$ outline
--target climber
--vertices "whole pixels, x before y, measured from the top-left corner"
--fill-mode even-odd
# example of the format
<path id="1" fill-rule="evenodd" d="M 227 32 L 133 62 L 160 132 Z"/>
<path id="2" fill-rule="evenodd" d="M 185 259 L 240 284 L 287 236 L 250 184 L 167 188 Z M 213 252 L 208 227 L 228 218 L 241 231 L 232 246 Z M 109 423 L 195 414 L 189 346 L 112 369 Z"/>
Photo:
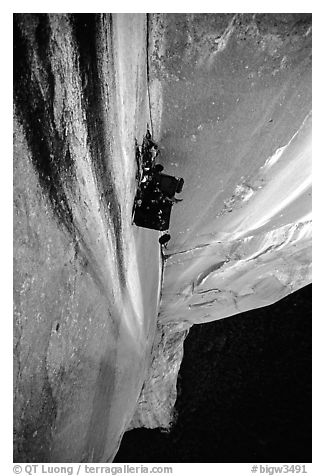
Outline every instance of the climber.
<path id="1" fill-rule="evenodd" d="M 167 244 L 171 237 L 169 233 L 167 233 L 163 235 L 159 238 L 159 243 L 166 248 L 167 246 Z"/>

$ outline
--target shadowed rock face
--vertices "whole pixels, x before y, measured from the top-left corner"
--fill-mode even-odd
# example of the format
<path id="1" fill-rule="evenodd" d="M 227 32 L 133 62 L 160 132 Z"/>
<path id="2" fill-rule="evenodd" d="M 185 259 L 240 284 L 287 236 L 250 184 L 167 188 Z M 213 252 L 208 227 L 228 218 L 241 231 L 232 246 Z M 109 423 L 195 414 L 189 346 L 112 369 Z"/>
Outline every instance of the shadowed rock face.
<path id="1" fill-rule="evenodd" d="M 15 330 L 14 351 L 15 461 L 112 461 L 125 429 L 137 426 L 169 426 L 176 393 L 176 379 L 182 356 L 182 344 L 191 324 L 217 319 L 271 303 L 310 282 L 310 249 L 311 19 L 309 15 L 288 14 L 240 14 L 92 15 L 14 15 L 14 284 Z M 185 178 L 183 202 L 174 207 L 170 232 L 172 237 L 165 254 L 158 329 L 156 324 L 161 272 L 157 233 L 132 226 L 131 217 L 135 185 L 134 137 L 141 139 L 149 122 L 161 147 L 163 162 L 168 172 Z"/>
<path id="2" fill-rule="evenodd" d="M 113 458 L 124 430 L 133 414 L 148 363 L 156 321 L 160 274 L 157 235 L 149 230 L 138 230 L 130 225 L 135 185 L 134 138 L 144 135 L 148 119 L 146 57 L 146 15 L 113 17 L 108 15 L 14 15 L 14 302 L 15 306 L 14 379 L 14 455 L 15 461 L 105 461 Z M 136 258 L 145 251 L 148 257 L 139 264 Z M 127 109 L 119 106 L 122 101 L 127 103 Z"/>

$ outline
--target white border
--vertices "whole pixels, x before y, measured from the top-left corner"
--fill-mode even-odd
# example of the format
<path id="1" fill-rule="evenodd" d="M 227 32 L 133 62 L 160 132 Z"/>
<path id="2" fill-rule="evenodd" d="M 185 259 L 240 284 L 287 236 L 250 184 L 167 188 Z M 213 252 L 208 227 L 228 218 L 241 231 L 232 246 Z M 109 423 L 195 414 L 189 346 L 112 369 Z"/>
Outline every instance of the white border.
<path id="1" fill-rule="evenodd" d="M 1 446 L 0 461 L 8 463 L 10 472 L 4 470 L 2 474 L 12 474 L 12 299 L 12 74 L 12 12 L 19 12 L 65 11 L 74 12 L 105 12 L 109 6 L 111 12 L 125 12 L 134 11 L 135 4 L 139 12 L 155 11 L 168 12 L 214 12 L 217 5 L 220 12 L 313 12 L 313 105 L 314 111 L 313 144 L 314 196 L 313 205 L 315 221 L 313 246 L 314 254 L 313 315 L 314 320 L 313 339 L 313 412 L 314 416 L 313 463 L 308 474 L 324 474 L 324 407 L 325 403 L 324 380 L 324 315 L 322 297 L 324 293 L 323 287 L 325 234 L 323 225 L 325 218 L 324 165 L 325 161 L 324 130 L 325 126 L 324 115 L 324 70 L 323 65 L 325 61 L 324 20 L 324 10 L 320 6 L 321 2 L 309 1 L 283 1 L 261 2 L 256 1 L 242 2 L 230 0 L 221 4 L 216 2 L 200 2 L 196 4 L 168 1 L 159 4 L 152 2 L 144 2 L 133 4 L 129 2 L 117 2 L 113 5 L 106 1 L 79 2 L 75 1 L 68 2 L 59 0 L 55 2 L 25 1 L 15 1 L 8 5 L 8 10 L 2 11 L 1 20 L 1 135 L 1 224 L 2 277 L 1 282 L 2 325 L 1 360 L 2 364 L 1 419 Z M 228 475 L 233 474 L 250 474 L 250 464 L 221 464 L 174 464 L 174 475 L 192 473 L 203 470 L 206 474 Z"/>

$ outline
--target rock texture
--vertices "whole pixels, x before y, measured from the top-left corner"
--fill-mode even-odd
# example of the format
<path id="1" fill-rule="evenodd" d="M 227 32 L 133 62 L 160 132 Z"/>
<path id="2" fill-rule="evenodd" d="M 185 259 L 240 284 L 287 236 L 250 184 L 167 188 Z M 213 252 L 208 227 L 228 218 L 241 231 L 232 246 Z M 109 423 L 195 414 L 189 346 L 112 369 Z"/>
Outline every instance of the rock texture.
<path id="1" fill-rule="evenodd" d="M 311 190 L 310 171 L 311 141 L 311 17 L 305 14 L 121 14 L 18 14 L 14 16 L 14 433 L 14 457 L 16 462 L 112 461 L 125 429 L 140 426 L 168 428 L 173 418 L 177 376 L 183 353 L 182 344 L 191 325 L 218 319 L 272 303 L 311 281 Z M 157 232 L 132 227 L 132 208 L 136 185 L 135 138 L 142 139 L 148 123 L 159 143 L 166 172 L 185 178 L 184 200 L 174 207 L 170 231 L 172 239 L 161 257 Z"/>
<path id="2" fill-rule="evenodd" d="M 169 337 L 162 339 L 153 368 L 166 368 L 159 385 L 170 388 L 173 379 L 176 390 L 177 366 L 175 362 L 167 369 L 164 364 L 170 355 L 170 346 L 163 342 L 172 342 L 178 335 L 179 325 L 174 326 L 177 334 L 173 335 L 173 323 L 182 323 L 185 327 L 222 318 L 270 304 L 311 282 L 311 15 L 303 14 L 167 14 L 152 16 L 154 31 L 151 47 L 150 76 L 155 130 L 160 139 L 164 164 L 170 172 L 185 178 L 184 200 L 174 208 L 171 226 L 171 240 L 165 253 L 162 295 L 158 320 Z M 143 395 L 157 392 L 165 397 L 165 408 L 160 399 L 161 416 L 160 425 L 166 427 L 166 410 L 175 400 L 175 393 L 157 389 L 156 370 L 148 377 Z M 157 404 L 148 405 L 142 423 L 152 428 L 157 425 Z M 154 99 L 156 90 L 160 92 L 159 101 Z"/>
<path id="3" fill-rule="evenodd" d="M 14 368 L 14 460 L 24 462 L 108 461 L 113 459 L 123 433 L 133 414 L 148 365 L 156 322 L 160 277 L 160 252 L 156 234 L 148 230 L 137 230 L 131 223 L 136 167 L 134 152 L 134 138 L 144 135 L 149 117 L 146 64 L 146 15 L 14 15 Z"/>

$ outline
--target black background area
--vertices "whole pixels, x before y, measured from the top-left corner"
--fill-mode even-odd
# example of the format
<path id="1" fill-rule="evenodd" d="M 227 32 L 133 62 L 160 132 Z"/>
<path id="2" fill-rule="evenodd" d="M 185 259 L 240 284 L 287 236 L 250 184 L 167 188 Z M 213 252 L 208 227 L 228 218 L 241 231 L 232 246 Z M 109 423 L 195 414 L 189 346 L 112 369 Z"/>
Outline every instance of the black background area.
<path id="1" fill-rule="evenodd" d="M 185 350 L 178 381 L 177 420 L 169 433 L 158 430 L 136 429 L 125 434 L 119 451 L 115 459 L 116 462 L 304 462 L 311 462 L 311 310 L 311 284 L 270 306 L 261 308 L 214 322 L 193 326 L 185 342 Z"/>

